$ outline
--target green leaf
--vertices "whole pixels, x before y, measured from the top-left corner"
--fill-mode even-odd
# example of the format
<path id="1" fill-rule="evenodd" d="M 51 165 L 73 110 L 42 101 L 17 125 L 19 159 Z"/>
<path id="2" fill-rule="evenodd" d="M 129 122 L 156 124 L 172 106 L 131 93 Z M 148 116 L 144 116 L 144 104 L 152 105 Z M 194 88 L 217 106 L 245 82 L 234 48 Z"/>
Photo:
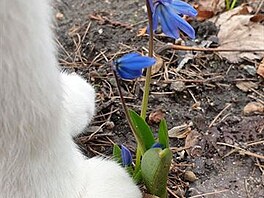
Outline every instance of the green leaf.
<path id="1" fill-rule="evenodd" d="M 134 130 L 137 141 L 139 145 L 142 150 L 142 154 L 143 153 L 151 147 L 155 142 L 155 140 L 152 132 L 150 128 L 143 118 L 138 115 L 135 111 L 131 110 L 129 110 L 129 114 Z"/>
<path id="2" fill-rule="evenodd" d="M 113 156 L 114 160 L 118 162 L 119 163 L 123 162 L 122 161 L 121 151 L 120 147 L 116 144 L 114 144 L 113 151 Z"/>
<path id="3" fill-rule="evenodd" d="M 128 174 L 132 177 L 134 172 L 134 170 L 132 166 L 133 165 L 128 165 L 130 166 L 126 166 L 125 168 Z"/>
<path id="4" fill-rule="evenodd" d="M 165 119 L 162 119 L 159 126 L 158 137 L 159 135 L 159 143 L 163 145 L 165 148 L 169 148 L 169 139 L 167 126 L 166 121 Z"/>
<path id="5" fill-rule="evenodd" d="M 171 150 L 167 148 L 163 150 L 160 148 L 152 148 L 145 152 L 142 159 L 141 163 L 141 167 L 142 175 L 144 182 L 148 191 L 148 193 L 155 195 L 161 198 L 166 198 L 167 196 L 167 192 L 166 188 L 167 184 L 167 180 L 170 167 L 172 158 L 172 154 Z"/>
<path id="6" fill-rule="evenodd" d="M 139 171 L 134 171 L 133 177 L 133 181 L 137 184 L 141 183 L 142 181 L 142 176 L 141 169 L 137 170 Z"/>

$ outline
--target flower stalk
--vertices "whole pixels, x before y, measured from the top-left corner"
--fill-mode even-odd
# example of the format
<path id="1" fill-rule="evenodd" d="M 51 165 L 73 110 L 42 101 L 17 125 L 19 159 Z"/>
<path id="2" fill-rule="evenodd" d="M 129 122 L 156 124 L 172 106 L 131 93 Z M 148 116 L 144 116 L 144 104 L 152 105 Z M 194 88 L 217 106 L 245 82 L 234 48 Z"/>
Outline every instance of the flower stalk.
<path id="1" fill-rule="evenodd" d="M 141 112 L 141 116 L 144 120 L 146 118 L 146 114 L 148 105 L 149 93 L 150 89 L 151 73 L 151 67 L 149 67 L 147 68 L 145 84 L 144 88 L 144 92 L 142 102 Z M 149 57 L 153 57 L 154 52 L 153 47 L 154 49 L 154 44 L 153 23 L 152 12 L 150 2 L 149 0 L 146 0 L 147 11 L 149 26 L 149 50 L 148 55 Z"/>
<path id="2" fill-rule="evenodd" d="M 138 143 L 137 146 L 136 160 L 136 164 L 135 169 L 139 168 L 140 164 L 142 149 L 141 147 L 142 143 L 138 137 L 135 129 L 133 124 L 132 123 L 131 117 L 129 115 L 128 109 L 125 102 L 121 88 L 120 83 L 116 72 L 113 68 L 112 72 L 113 72 L 116 83 L 118 90 L 120 98 L 121 103 L 125 113 L 126 118 L 129 124 L 130 129 L 131 129 L 133 134 L 135 138 L 137 143 Z"/>

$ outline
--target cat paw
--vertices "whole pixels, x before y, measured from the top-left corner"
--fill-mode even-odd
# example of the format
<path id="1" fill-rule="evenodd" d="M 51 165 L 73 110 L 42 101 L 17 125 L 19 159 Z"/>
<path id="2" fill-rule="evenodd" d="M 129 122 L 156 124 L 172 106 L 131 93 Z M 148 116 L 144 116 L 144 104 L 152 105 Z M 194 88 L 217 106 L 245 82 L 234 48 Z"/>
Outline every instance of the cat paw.
<path id="1" fill-rule="evenodd" d="M 88 83 L 80 76 L 74 73 L 70 74 L 64 73 L 60 73 L 63 91 L 63 104 L 65 111 L 66 126 L 69 127 L 72 136 L 75 136 L 82 132 L 85 128 L 90 122 L 94 114 L 95 110 L 95 92 L 92 86 Z"/>
<path id="2" fill-rule="evenodd" d="M 83 197 L 92 198 L 96 197 L 97 198 L 107 198 L 111 197 L 116 198 L 142 198 L 142 195 L 139 189 L 125 170 L 125 169 L 113 161 L 95 157 L 86 161 L 86 165 L 85 163 L 87 178 L 87 182 L 84 183 L 85 188 Z"/>

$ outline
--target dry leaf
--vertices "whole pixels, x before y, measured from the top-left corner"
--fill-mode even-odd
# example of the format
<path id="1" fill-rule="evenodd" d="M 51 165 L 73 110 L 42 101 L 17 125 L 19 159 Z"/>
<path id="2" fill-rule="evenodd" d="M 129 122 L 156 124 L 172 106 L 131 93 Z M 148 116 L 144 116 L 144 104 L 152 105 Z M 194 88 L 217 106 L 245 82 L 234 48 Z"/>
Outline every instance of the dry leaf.
<path id="1" fill-rule="evenodd" d="M 242 7 L 238 12 L 237 14 L 240 15 L 245 15 L 250 14 L 253 10 L 253 8 L 245 4 L 246 5 L 242 5 Z"/>
<path id="2" fill-rule="evenodd" d="M 140 28 L 138 31 L 137 37 L 140 37 L 145 35 L 147 31 L 147 27 L 143 27 L 145 28 Z"/>
<path id="3" fill-rule="evenodd" d="M 154 57 L 156 58 L 156 62 L 151 68 L 151 75 L 153 75 L 159 72 L 163 65 L 163 59 L 159 56 Z"/>
<path id="4" fill-rule="evenodd" d="M 250 21 L 254 22 L 258 22 L 256 23 L 264 21 L 264 14 L 256 14 L 258 15 L 254 15 L 254 16 L 250 18 Z"/>
<path id="5" fill-rule="evenodd" d="M 263 77 L 264 79 L 264 57 L 258 67 L 257 72 L 257 74 Z"/>
<path id="6" fill-rule="evenodd" d="M 243 81 L 245 82 L 240 82 L 236 83 L 236 87 L 243 91 L 243 92 L 247 92 L 251 90 L 252 88 L 256 88 L 257 90 L 258 86 L 256 83 L 249 81 Z"/>
<path id="7" fill-rule="evenodd" d="M 191 131 L 191 126 L 194 124 L 192 123 L 188 124 L 186 124 L 178 126 L 171 128 L 168 132 L 169 137 L 172 138 L 177 138 L 181 139 L 186 137 Z"/>
<path id="8" fill-rule="evenodd" d="M 257 50 L 264 49 L 264 28 L 263 24 L 251 22 L 250 19 L 253 15 L 239 15 L 239 10 L 244 8 L 240 6 L 230 11 L 223 13 L 219 15 L 219 19 L 217 20 L 216 25 L 220 27 L 218 35 L 220 47 L 226 49 L 236 49 Z M 221 55 L 226 58 L 231 62 L 238 62 L 246 58 L 250 60 L 259 59 L 264 58 L 264 52 L 220 52 Z"/>
<path id="9" fill-rule="evenodd" d="M 258 102 L 251 102 L 249 103 L 244 107 L 243 111 L 244 115 L 260 114 L 264 114 L 264 105 Z"/>
<path id="10" fill-rule="evenodd" d="M 149 122 L 152 123 L 158 123 L 165 117 L 165 113 L 164 109 L 158 109 L 150 113 L 149 118 Z"/>
<path id="11" fill-rule="evenodd" d="M 199 0 L 199 4 L 194 5 L 194 6 L 198 11 L 199 14 L 199 9 L 198 9 L 200 6 L 200 10 L 204 10 L 214 12 L 212 13 L 217 13 L 221 12 L 225 10 L 225 0 Z"/>
<path id="12" fill-rule="evenodd" d="M 197 145 L 199 141 L 199 139 L 201 135 L 196 131 L 194 130 L 190 132 L 187 136 L 185 140 L 185 148 L 187 148 L 186 151 L 187 152 L 189 156 L 200 156 L 201 154 L 201 147 L 198 145 Z"/>
<path id="13" fill-rule="evenodd" d="M 203 10 L 200 8 L 198 8 L 198 14 L 196 18 L 198 21 L 204 21 L 204 20 L 212 18 L 214 16 L 214 12 L 213 11 Z"/>

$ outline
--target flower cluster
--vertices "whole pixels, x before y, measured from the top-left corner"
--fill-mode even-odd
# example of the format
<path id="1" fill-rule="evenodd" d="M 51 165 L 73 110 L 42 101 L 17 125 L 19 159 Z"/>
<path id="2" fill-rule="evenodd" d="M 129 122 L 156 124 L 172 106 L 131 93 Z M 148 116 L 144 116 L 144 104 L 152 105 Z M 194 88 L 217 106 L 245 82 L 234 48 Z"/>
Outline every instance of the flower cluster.
<path id="1" fill-rule="evenodd" d="M 153 31 L 157 30 L 159 22 L 164 33 L 168 36 L 176 39 L 180 37 L 179 32 L 180 30 L 187 34 L 190 38 L 195 39 L 195 32 L 192 26 L 182 18 L 182 15 L 185 15 L 193 17 L 197 15 L 197 11 L 193 7 L 186 3 L 182 1 L 178 0 L 148 0 L 150 5 L 152 14 L 153 22 Z M 117 73 L 120 78 L 131 80 L 140 77 L 142 74 L 142 69 L 149 67 L 155 64 L 156 60 L 154 58 L 143 56 L 137 53 L 129 53 L 118 59 L 113 62 L 114 69 Z"/>
<path id="2" fill-rule="evenodd" d="M 156 139 L 153 132 L 145 120 L 148 102 L 148 94 L 150 86 L 151 71 L 149 68 L 146 74 L 146 80 L 142 105 L 141 115 L 139 115 L 134 111 L 127 108 L 125 103 L 117 76 L 123 79 L 132 80 L 141 76 L 144 68 L 150 67 L 156 63 L 156 59 L 152 57 L 144 56 L 138 53 L 129 53 L 116 60 L 114 60 L 112 65 L 118 89 L 120 94 L 120 98 L 125 111 L 125 114 L 130 125 L 132 131 L 137 141 L 137 145 L 136 160 L 134 165 L 131 153 L 123 144 L 121 148 L 117 145 L 114 146 L 113 154 L 115 159 L 122 164 L 131 175 L 135 182 L 139 182 L 143 181 L 148 192 L 153 195 L 163 198 L 168 197 L 166 188 L 168 176 L 173 156 L 172 152 L 169 147 L 169 138 L 167 125 L 165 119 L 161 119 Z M 180 38 L 180 30 L 193 39 L 195 38 L 195 32 L 191 25 L 182 17 L 185 15 L 193 17 L 197 15 L 197 11 L 190 5 L 180 0 L 147 0 L 149 21 L 151 25 L 152 22 L 152 31 L 156 31 L 159 24 L 166 35 L 175 39 Z M 154 54 L 153 51 L 153 34 L 150 34 L 150 42 L 149 43 L 150 55 Z M 148 31 L 151 29 L 149 26 Z"/>
<path id="3" fill-rule="evenodd" d="M 197 15 L 197 12 L 193 7 L 186 3 L 182 1 L 178 0 L 157 0 L 153 2 L 149 0 L 149 2 L 152 8 L 153 20 L 153 31 L 157 30 L 159 22 L 160 24 L 163 32 L 168 36 L 176 39 L 179 38 L 179 30 L 180 30 L 187 34 L 190 38 L 194 39 L 195 37 L 195 32 L 192 26 L 184 20 L 181 16 L 182 15 L 193 17 Z"/>

